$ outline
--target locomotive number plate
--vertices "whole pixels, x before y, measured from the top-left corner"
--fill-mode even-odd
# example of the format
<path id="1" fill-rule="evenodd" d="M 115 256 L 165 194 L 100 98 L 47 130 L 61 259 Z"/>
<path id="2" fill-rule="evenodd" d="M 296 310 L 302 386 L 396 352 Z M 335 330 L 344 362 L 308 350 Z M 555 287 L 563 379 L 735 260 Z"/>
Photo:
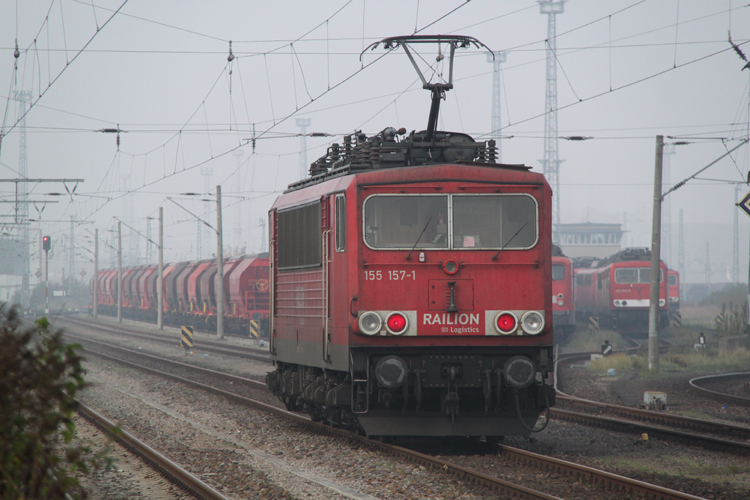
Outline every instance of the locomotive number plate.
<path id="1" fill-rule="evenodd" d="M 416 280 L 416 270 L 409 271 L 401 270 L 377 271 L 369 270 L 365 272 L 365 281 L 375 281 L 388 280 L 393 281 Z"/>

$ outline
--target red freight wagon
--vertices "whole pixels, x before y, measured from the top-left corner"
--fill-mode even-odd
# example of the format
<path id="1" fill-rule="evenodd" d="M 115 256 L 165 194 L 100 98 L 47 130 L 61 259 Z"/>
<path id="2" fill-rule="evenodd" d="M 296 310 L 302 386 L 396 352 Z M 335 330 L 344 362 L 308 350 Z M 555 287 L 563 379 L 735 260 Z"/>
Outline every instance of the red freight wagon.
<path id="1" fill-rule="evenodd" d="M 214 283 L 217 272 L 218 266 L 217 262 L 212 262 L 202 274 L 200 275 L 196 284 L 196 302 L 198 309 L 198 313 L 204 315 L 208 315 L 212 313 L 213 306 L 211 305 L 215 303 L 215 299 L 212 300 L 212 296 L 214 292 Z"/>
<path id="2" fill-rule="evenodd" d="M 202 306 L 199 302 L 198 293 L 199 295 L 198 285 L 198 281 L 201 275 L 211 266 L 212 262 L 210 261 L 202 261 L 194 267 L 187 277 L 186 281 L 187 285 L 187 297 L 189 304 L 188 311 L 194 314 L 202 312 Z"/>
<path id="3" fill-rule="evenodd" d="M 466 134 L 436 131 L 437 110 L 448 84 L 424 84 L 432 93 L 432 107 L 427 131 L 407 133 L 390 127 L 371 137 L 358 132 L 329 147 L 327 154 L 310 165 L 311 177 L 294 184 L 274 203 L 269 214 L 271 274 L 271 327 L 270 352 L 277 369 L 267 376 L 267 385 L 290 409 L 309 412 L 316 419 L 364 431 L 367 435 L 484 436 L 491 440 L 503 435 L 529 435 L 541 412 L 554 403 L 554 391 L 548 381 L 552 369 L 551 190 L 543 175 L 524 166 L 496 164 L 495 141 L 478 142 Z M 383 40 L 388 47 L 441 42 L 453 50 L 477 43 L 469 37 L 416 36 Z"/>
<path id="4" fill-rule="evenodd" d="M 188 295 L 188 278 L 199 264 L 199 262 L 192 262 L 183 267 L 182 269 L 176 277 L 174 282 L 177 301 L 177 307 L 176 311 L 182 312 L 182 313 L 190 311 L 190 301 Z"/>

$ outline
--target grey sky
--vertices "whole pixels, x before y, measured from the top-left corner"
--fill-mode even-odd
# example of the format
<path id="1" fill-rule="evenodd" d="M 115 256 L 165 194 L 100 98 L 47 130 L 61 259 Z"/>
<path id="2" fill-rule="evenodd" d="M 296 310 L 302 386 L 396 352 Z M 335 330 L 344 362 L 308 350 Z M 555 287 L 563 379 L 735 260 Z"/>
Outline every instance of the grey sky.
<path id="1" fill-rule="evenodd" d="M 47 206 L 42 218 L 59 221 L 73 215 L 104 231 L 117 215 L 146 233 L 146 220 L 164 205 L 168 260 L 192 258 L 196 236 L 195 222 L 165 197 L 172 196 L 191 211 L 203 213 L 204 203 L 178 196 L 184 192 L 205 192 L 201 167 L 212 167 L 211 190 L 220 182 L 225 196 L 225 243 L 235 245 L 238 209 L 242 218 L 241 240 L 252 252 L 260 249 L 261 229 L 258 225 L 276 194 L 297 178 L 300 146 L 296 118 L 311 118 L 310 130 L 338 135 L 334 138 L 308 138 L 308 163 L 324 153 L 328 144 L 357 129 L 373 134 L 387 126 L 423 130 L 427 121 L 430 95 L 416 84 L 416 74 L 400 49 L 380 59 L 382 48 L 358 58 L 362 48 L 383 37 L 410 34 L 445 16 L 420 33 L 473 35 L 494 50 L 509 51 L 502 72 L 503 136 L 502 153 L 505 163 L 525 163 L 540 172 L 543 149 L 547 20 L 534 1 L 281 1 L 129 1 L 107 22 L 124 1 L 88 0 L 0 2 L 0 94 L 4 115 L 0 178 L 15 178 L 19 163 L 18 128 L 8 131 L 18 118 L 18 104 L 10 98 L 15 90 L 32 90 L 36 106 L 27 115 L 29 177 L 84 177 L 74 196 L 53 198 L 61 203 Z M 728 34 L 750 56 L 750 8 L 738 0 L 610 0 L 570 0 L 557 20 L 559 134 L 594 137 L 582 142 L 560 141 L 561 222 L 621 222 L 627 212 L 629 244 L 649 245 L 655 135 L 676 136 L 692 144 L 677 147 L 670 159 L 672 183 L 688 177 L 748 136 L 749 71 L 728 43 Z M 711 240 L 712 280 L 726 281 L 726 268 L 731 265 L 734 185 L 697 179 L 672 194 L 672 262 L 677 265 L 677 222 L 680 208 L 685 210 L 687 281 L 702 281 L 706 240 Z M 460 51 L 455 70 L 455 86 L 442 107 L 440 128 L 484 137 L 490 133 L 492 74 L 484 52 Z M 749 169 L 747 146 L 702 174 L 701 178 L 741 181 Z M 747 275 L 749 219 L 740 215 L 742 277 Z M 68 232 L 68 224 L 42 224 L 55 241 Z M 66 190 L 60 185 L 35 185 L 33 197 Z M 118 126 L 123 130 L 119 154 L 114 135 L 95 131 Z M 133 190 L 132 220 L 121 195 Z M 15 73 L 13 53 L 16 37 L 21 52 Z M 258 136 L 255 153 L 246 140 L 254 135 Z M 10 185 L 1 185 L 3 197 L 11 196 Z M 228 64 L 229 39 L 236 59 Z M 2 205 L 0 214 L 10 214 L 12 205 Z M 230 153 L 241 145 L 243 157 Z M 435 53 L 423 54 L 431 64 Z"/>

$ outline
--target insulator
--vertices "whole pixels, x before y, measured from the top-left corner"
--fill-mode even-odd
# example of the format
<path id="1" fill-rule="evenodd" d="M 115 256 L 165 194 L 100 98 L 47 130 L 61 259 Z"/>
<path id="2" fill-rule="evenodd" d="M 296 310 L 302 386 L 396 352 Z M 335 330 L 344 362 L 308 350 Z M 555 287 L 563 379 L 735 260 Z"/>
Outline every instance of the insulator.
<path id="1" fill-rule="evenodd" d="M 488 163 L 497 163 L 498 153 L 495 139 L 490 139 L 492 140 L 487 141 L 488 151 Z"/>

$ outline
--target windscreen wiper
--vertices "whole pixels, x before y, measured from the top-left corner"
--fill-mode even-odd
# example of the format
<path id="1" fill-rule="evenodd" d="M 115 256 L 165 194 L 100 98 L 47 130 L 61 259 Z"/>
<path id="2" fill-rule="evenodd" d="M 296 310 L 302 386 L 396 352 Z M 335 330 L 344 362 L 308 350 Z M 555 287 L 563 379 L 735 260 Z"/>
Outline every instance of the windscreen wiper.
<path id="1" fill-rule="evenodd" d="M 416 241 L 413 247 L 407 256 L 406 259 L 408 262 L 410 259 L 410 257 L 428 226 L 431 221 L 432 217 L 432 215 L 428 220 L 425 226 Z"/>
<path id="2" fill-rule="evenodd" d="M 525 222 L 521 227 L 508 241 L 493 257 L 492 260 L 497 260 L 498 255 L 506 248 L 521 231 L 525 228 L 528 223 L 529 222 Z"/>

